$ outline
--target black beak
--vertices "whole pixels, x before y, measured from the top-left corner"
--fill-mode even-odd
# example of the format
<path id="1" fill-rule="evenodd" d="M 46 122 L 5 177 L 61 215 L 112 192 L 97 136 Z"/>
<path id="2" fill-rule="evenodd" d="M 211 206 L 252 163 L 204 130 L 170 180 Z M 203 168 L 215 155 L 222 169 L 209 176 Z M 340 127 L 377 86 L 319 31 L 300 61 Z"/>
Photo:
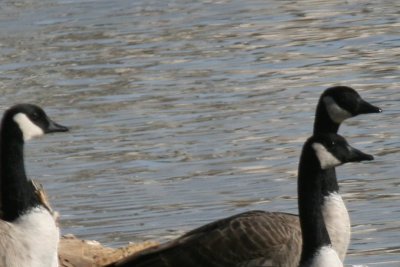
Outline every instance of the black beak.
<path id="1" fill-rule="evenodd" d="M 378 113 L 381 113 L 382 111 L 382 109 L 376 106 L 372 105 L 369 103 L 361 99 L 361 100 L 358 107 L 358 114 Z"/>
<path id="2" fill-rule="evenodd" d="M 56 123 L 53 121 L 49 119 L 49 124 L 45 132 L 45 133 L 60 132 L 65 132 L 69 130 L 67 127 L 61 125 Z"/>
<path id="3" fill-rule="evenodd" d="M 374 157 L 373 156 L 365 153 L 357 149 L 350 146 L 349 147 L 348 146 L 349 150 L 348 158 L 345 160 L 348 162 L 353 162 L 370 161 L 374 159 Z"/>

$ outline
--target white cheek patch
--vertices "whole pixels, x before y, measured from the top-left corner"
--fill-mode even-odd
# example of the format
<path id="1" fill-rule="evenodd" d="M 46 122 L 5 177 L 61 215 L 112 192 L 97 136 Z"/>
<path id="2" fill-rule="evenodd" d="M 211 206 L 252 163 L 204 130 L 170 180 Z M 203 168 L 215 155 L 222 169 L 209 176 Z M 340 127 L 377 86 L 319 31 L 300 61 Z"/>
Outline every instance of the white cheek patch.
<path id="1" fill-rule="evenodd" d="M 314 143 L 313 142 L 312 147 L 315 151 L 318 159 L 320 163 L 321 169 L 325 170 L 326 169 L 330 168 L 335 167 L 342 164 L 339 160 L 326 149 L 322 144 L 318 143 Z"/>
<path id="2" fill-rule="evenodd" d="M 342 262 L 339 258 L 335 250 L 330 246 L 322 246 L 314 256 L 314 258 L 312 262 L 311 267 L 343 267 L 343 263 Z"/>
<path id="3" fill-rule="evenodd" d="M 26 115 L 22 113 L 17 113 L 19 114 L 14 115 L 13 119 L 18 125 L 20 129 L 23 134 L 23 137 L 24 141 L 30 140 L 30 139 L 44 135 L 44 131 L 39 127 L 32 122 Z"/>
<path id="4" fill-rule="evenodd" d="M 330 118 L 336 123 L 340 124 L 341 123 L 345 120 L 353 116 L 352 115 L 352 114 L 346 110 L 340 107 L 331 96 L 327 96 L 323 98 L 326 108 Z"/>

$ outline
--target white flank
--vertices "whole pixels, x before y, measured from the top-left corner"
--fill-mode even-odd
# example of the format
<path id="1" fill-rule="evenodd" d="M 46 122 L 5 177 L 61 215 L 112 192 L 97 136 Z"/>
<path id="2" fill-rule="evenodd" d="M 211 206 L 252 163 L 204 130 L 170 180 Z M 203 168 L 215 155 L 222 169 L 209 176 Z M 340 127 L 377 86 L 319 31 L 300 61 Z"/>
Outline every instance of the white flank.
<path id="1" fill-rule="evenodd" d="M 337 192 L 333 192 L 324 198 L 324 204 L 322 208 L 322 212 L 325 224 L 330 237 L 331 241 L 333 247 L 337 253 L 341 261 L 344 261 L 348 247 L 350 242 L 351 234 L 351 224 L 349 215 L 347 209 L 343 200 L 341 196 Z"/>
<path id="2" fill-rule="evenodd" d="M 314 258 L 310 267 L 343 267 L 343 263 L 342 262 L 339 258 L 335 250 L 330 246 L 325 246 L 320 248 L 318 252 L 315 254 Z"/>
<path id="3" fill-rule="evenodd" d="M 27 266 L 32 267 L 59 267 L 57 254 L 59 238 L 59 230 L 52 215 L 43 207 L 37 207 L 24 214 L 13 223 L 0 221 L 0 266 L 15 267 Z"/>
<path id="4" fill-rule="evenodd" d="M 314 143 L 313 142 L 312 147 L 315 151 L 320 163 L 320 165 L 323 170 L 326 169 L 330 168 L 335 167 L 341 164 L 341 162 L 325 148 L 322 144 L 318 143 Z"/>
<path id="5" fill-rule="evenodd" d="M 352 117 L 351 113 L 340 107 L 331 96 L 327 96 L 323 98 L 326 108 L 330 117 L 334 122 L 339 124 L 343 122 L 345 120 L 351 117 Z"/>
<path id="6" fill-rule="evenodd" d="M 13 119 L 19 126 L 19 127 L 23 134 L 23 137 L 24 141 L 30 140 L 31 139 L 35 137 L 41 136 L 45 133 L 44 132 L 41 128 L 34 124 L 26 115 L 22 113 L 17 113 L 19 114 L 14 115 Z"/>

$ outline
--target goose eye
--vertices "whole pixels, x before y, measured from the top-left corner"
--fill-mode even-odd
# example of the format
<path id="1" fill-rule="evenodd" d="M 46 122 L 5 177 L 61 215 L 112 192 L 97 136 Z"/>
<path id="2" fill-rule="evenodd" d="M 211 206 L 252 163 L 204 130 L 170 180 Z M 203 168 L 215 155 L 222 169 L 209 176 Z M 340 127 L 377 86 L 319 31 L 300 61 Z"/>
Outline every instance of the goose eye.
<path id="1" fill-rule="evenodd" d="M 37 112 L 34 112 L 31 117 L 32 117 L 33 120 L 38 120 L 40 116 L 39 115 Z"/>

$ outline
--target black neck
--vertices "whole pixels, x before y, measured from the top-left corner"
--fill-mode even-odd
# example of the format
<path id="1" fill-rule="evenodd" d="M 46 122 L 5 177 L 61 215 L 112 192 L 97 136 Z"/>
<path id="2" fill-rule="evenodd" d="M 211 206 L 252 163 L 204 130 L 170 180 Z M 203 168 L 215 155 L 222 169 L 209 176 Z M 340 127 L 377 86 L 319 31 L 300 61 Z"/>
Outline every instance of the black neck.
<path id="1" fill-rule="evenodd" d="M 321 175 L 320 180 L 321 178 L 321 196 L 327 196 L 332 193 L 338 193 L 339 191 L 339 187 L 338 182 L 336 176 L 336 172 L 335 168 L 330 168 L 325 170 L 321 170 Z"/>
<path id="2" fill-rule="evenodd" d="M 323 99 L 321 98 L 317 106 L 315 118 L 314 129 L 314 134 L 329 133 L 337 133 L 340 126 L 340 124 L 335 123 L 330 117 L 323 102 Z M 336 177 L 336 173 L 335 168 L 331 168 L 324 171 L 324 181 L 322 184 L 322 196 L 326 196 L 333 192 L 338 192 L 339 188 Z"/>
<path id="3" fill-rule="evenodd" d="M 317 106 L 314 125 L 314 134 L 321 133 L 337 133 L 340 125 L 332 120 L 329 115 L 322 98 L 321 98 Z"/>
<path id="4" fill-rule="evenodd" d="M 324 194 L 323 193 L 329 185 L 330 177 L 329 173 L 331 170 L 326 171 L 321 169 L 317 158 L 307 142 L 304 148 L 300 160 L 298 176 L 298 200 L 300 221 L 303 239 L 302 252 L 301 257 L 300 266 L 308 266 L 313 257 L 320 248 L 331 244 L 330 238 L 326 228 L 322 213 L 323 198 Z"/>
<path id="5" fill-rule="evenodd" d="M 1 136 L 1 188 L 1 203 L 3 215 L 3 219 L 7 221 L 13 221 L 30 208 L 39 205 L 39 202 L 32 184 L 27 179 L 24 166 L 23 147 L 24 143 L 22 134 L 15 124 L 11 124 L 6 127 L 2 127 Z"/>

